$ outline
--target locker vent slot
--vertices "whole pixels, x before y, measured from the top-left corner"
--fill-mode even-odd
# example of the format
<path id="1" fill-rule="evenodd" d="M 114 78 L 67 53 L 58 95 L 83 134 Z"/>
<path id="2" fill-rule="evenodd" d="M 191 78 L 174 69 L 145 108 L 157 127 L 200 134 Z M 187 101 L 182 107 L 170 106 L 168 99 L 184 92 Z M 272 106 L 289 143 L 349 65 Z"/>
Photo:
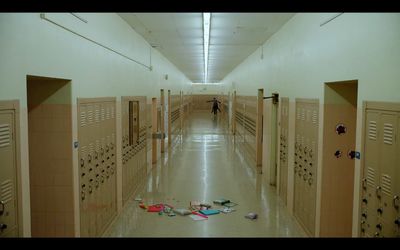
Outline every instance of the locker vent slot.
<path id="1" fill-rule="evenodd" d="M 86 155 L 86 148 L 88 147 L 84 146 L 79 147 L 81 148 L 80 153 L 81 151 L 81 157 L 85 157 Z"/>
<path id="2" fill-rule="evenodd" d="M 301 143 L 303 146 L 304 148 L 305 144 L 305 139 L 303 135 L 301 138 Z"/>
<path id="3" fill-rule="evenodd" d="M 317 112 L 315 109 L 313 112 L 312 118 L 312 122 L 315 124 L 317 124 L 318 121 L 317 116 L 318 118 Z"/>
<path id="4" fill-rule="evenodd" d="M 93 143 L 90 143 L 89 146 L 89 152 L 91 155 L 94 151 L 94 147 Z"/>
<path id="5" fill-rule="evenodd" d="M 114 107 L 115 106 L 111 106 L 111 118 L 114 119 L 115 112 Z"/>
<path id="6" fill-rule="evenodd" d="M 106 108 L 106 120 L 109 120 L 110 118 L 110 108 L 108 105 Z"/>
<path id="7" fill-rule="evenodd" d="M 10 145 L 10 137 L 11 139 L 10 132 L 10 124 L 0 124 L 0 147 L 5 147 Z"/>
<path id="8" fill-rule="evenodd" d="M 6 180 L 2 183 L 1 184 L 1 200 L 5 203 L 6 203 L 10 202 L 13 198 L 13 187 L 12 182 L 9 178 L 8 180 Z"/>
<path id="9" fill-rule="evenodd" d="M 103 106 L 101 109 L 101 121 L 104 121 L 105 119 L 105 110 Z"/>
<path id="10" fill-rule="evenodd" d="M 368 167 L 367 176 L 367 184 L 371 186 L 374 186 L 375 182 L 375 170 L 372 168 Z"/>
<path id="11" fill-rule="evenodd" d="M 100 119 L 100 112 L 99 107 L 95 107 L 95 122 L 98 123 L 99 123 Z"/>
<path id="12" fill-rule="evenodd" d="M 385 144 L 387 144 L 392 145 L 393 143 L 393 125 L 388 123 L 384 123 L 384 131 L 383 140 Z"/>
<path id="13" fill-rule="evenodd" d="M 80 126 L 82 127 L 87 125 L 86 122 L 86 113 L 85 111 L 81 111 L 80 114 Z"/>
<path id="14" fill-rule="evenodd" d="M 368 134 L 368 138 L 371 140 L 375 140 L 376 142 L 377 136 L 377 132 L 376 121 L 370 121 L 369 124 Z"/>
<path id="15" fill-rule="evenodd" d="M 305 121 L 305 114 L 306 110 L 304 109 L 302 109 L 301 114 L 301 120 Z"/>
<path id="16" fill-rule="evenodd" d="M 90 107 L 87 112 L 87 119 L 88 125 L 92 124 L 93 122 L 93 111 L 91 107 Z"/>
<path id="17" fill-rule="evenodd" d="M 297 120 L 300 120 L 301 119 L 300 108 L 297 108 L 296 117 Z"/>
<path id="18" fill-rule="evenodd" d="M 383 174 L 381 179 L 382 185 L 382 189 L 383 193 L 385 193 L 387 195 L 391 196 L 391 177 L 389 175 L 385 174 Z"/>

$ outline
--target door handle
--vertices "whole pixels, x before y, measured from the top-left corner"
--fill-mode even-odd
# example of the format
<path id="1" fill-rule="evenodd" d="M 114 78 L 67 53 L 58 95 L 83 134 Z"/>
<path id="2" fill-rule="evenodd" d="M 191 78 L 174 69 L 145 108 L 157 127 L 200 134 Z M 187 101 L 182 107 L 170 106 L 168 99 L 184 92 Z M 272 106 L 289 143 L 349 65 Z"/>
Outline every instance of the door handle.
<path id="1" fill-rule="evenodd" d="M 1 217 L 4 213 L 5 209 L 5 205 L 4 201 L 1 200 L 0 203 L 0 215 Z"/>

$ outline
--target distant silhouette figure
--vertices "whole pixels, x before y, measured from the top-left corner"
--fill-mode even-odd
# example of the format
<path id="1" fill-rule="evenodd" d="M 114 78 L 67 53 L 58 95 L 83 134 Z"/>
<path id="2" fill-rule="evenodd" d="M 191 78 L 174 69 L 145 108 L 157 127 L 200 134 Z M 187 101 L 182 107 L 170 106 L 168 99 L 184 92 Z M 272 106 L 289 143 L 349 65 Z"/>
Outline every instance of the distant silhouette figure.
<path id="1" fill-rule="evenodd" d="M 214 115 L 217 115 L 217 111 L 221 112 L 221 110 L 219 108 L 218 103 L 222 103 L 219 101 L 214 97 L 213 100 L 212 100 L 206 102 L 213 102 L 213 104 L 212 108 L 211 113 L 214 113 Z"/>

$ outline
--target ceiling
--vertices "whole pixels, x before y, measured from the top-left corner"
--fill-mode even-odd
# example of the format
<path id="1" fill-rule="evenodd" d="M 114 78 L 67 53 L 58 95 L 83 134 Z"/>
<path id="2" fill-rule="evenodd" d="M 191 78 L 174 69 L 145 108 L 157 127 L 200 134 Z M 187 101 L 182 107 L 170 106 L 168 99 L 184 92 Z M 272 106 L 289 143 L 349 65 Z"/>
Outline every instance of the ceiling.
<path id="1" fill-rule="evenodd" d="M 258 48 L 285 24 L 295 13 L 211 13 L 210 44 L 209 50 L 208 73 L 208 83 L 218 83 L 239 64 Z M 133 29 L 141 35 L 155 48 L 159 51 L 180 70 L 194 83 L 199 83 L 204 82 L 203 22 L 202 13 L 118 13 Z"/>

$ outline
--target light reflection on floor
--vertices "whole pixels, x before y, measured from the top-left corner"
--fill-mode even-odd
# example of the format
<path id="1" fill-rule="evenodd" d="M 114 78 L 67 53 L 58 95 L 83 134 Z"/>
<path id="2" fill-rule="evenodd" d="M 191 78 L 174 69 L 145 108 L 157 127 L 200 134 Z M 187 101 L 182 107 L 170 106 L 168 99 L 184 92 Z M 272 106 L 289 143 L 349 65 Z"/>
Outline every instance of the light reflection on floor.
<path id="1" fill-rule="evenodd" d="M 149 174 L 146 185 L 140 190 L 138 195 L 148 204 L 157 203 L 165 203 L 178 207 L 186 208 L 192 200 L 212 202 L 216 198 L 227 198 L 239 204 L 234 208 L 238 211 L 228 214 L 211 215 L 207 221 L 194 221 L 186 216 L 180 216 L 170 217 L 147 212 L 138 207 L 138 203 L 131 197 L 118 217 L 105 235 L 115 237 L 305 237 L 304 233 L 276 194 L 275 188 L 264 182 L 262 175 L 258 173 L 255 167 L 248 164 L 238 148 L 234 147 L 231 136 L 226 129 L 226 125 L 219 116 L 215 117 L 211 114 L 194 112 L 185 125 L 185 130 L 179 145 L 165 153 Z M 249 212 L 258 213 L 259 219 L 252 221 L 243 217 Z"/>

